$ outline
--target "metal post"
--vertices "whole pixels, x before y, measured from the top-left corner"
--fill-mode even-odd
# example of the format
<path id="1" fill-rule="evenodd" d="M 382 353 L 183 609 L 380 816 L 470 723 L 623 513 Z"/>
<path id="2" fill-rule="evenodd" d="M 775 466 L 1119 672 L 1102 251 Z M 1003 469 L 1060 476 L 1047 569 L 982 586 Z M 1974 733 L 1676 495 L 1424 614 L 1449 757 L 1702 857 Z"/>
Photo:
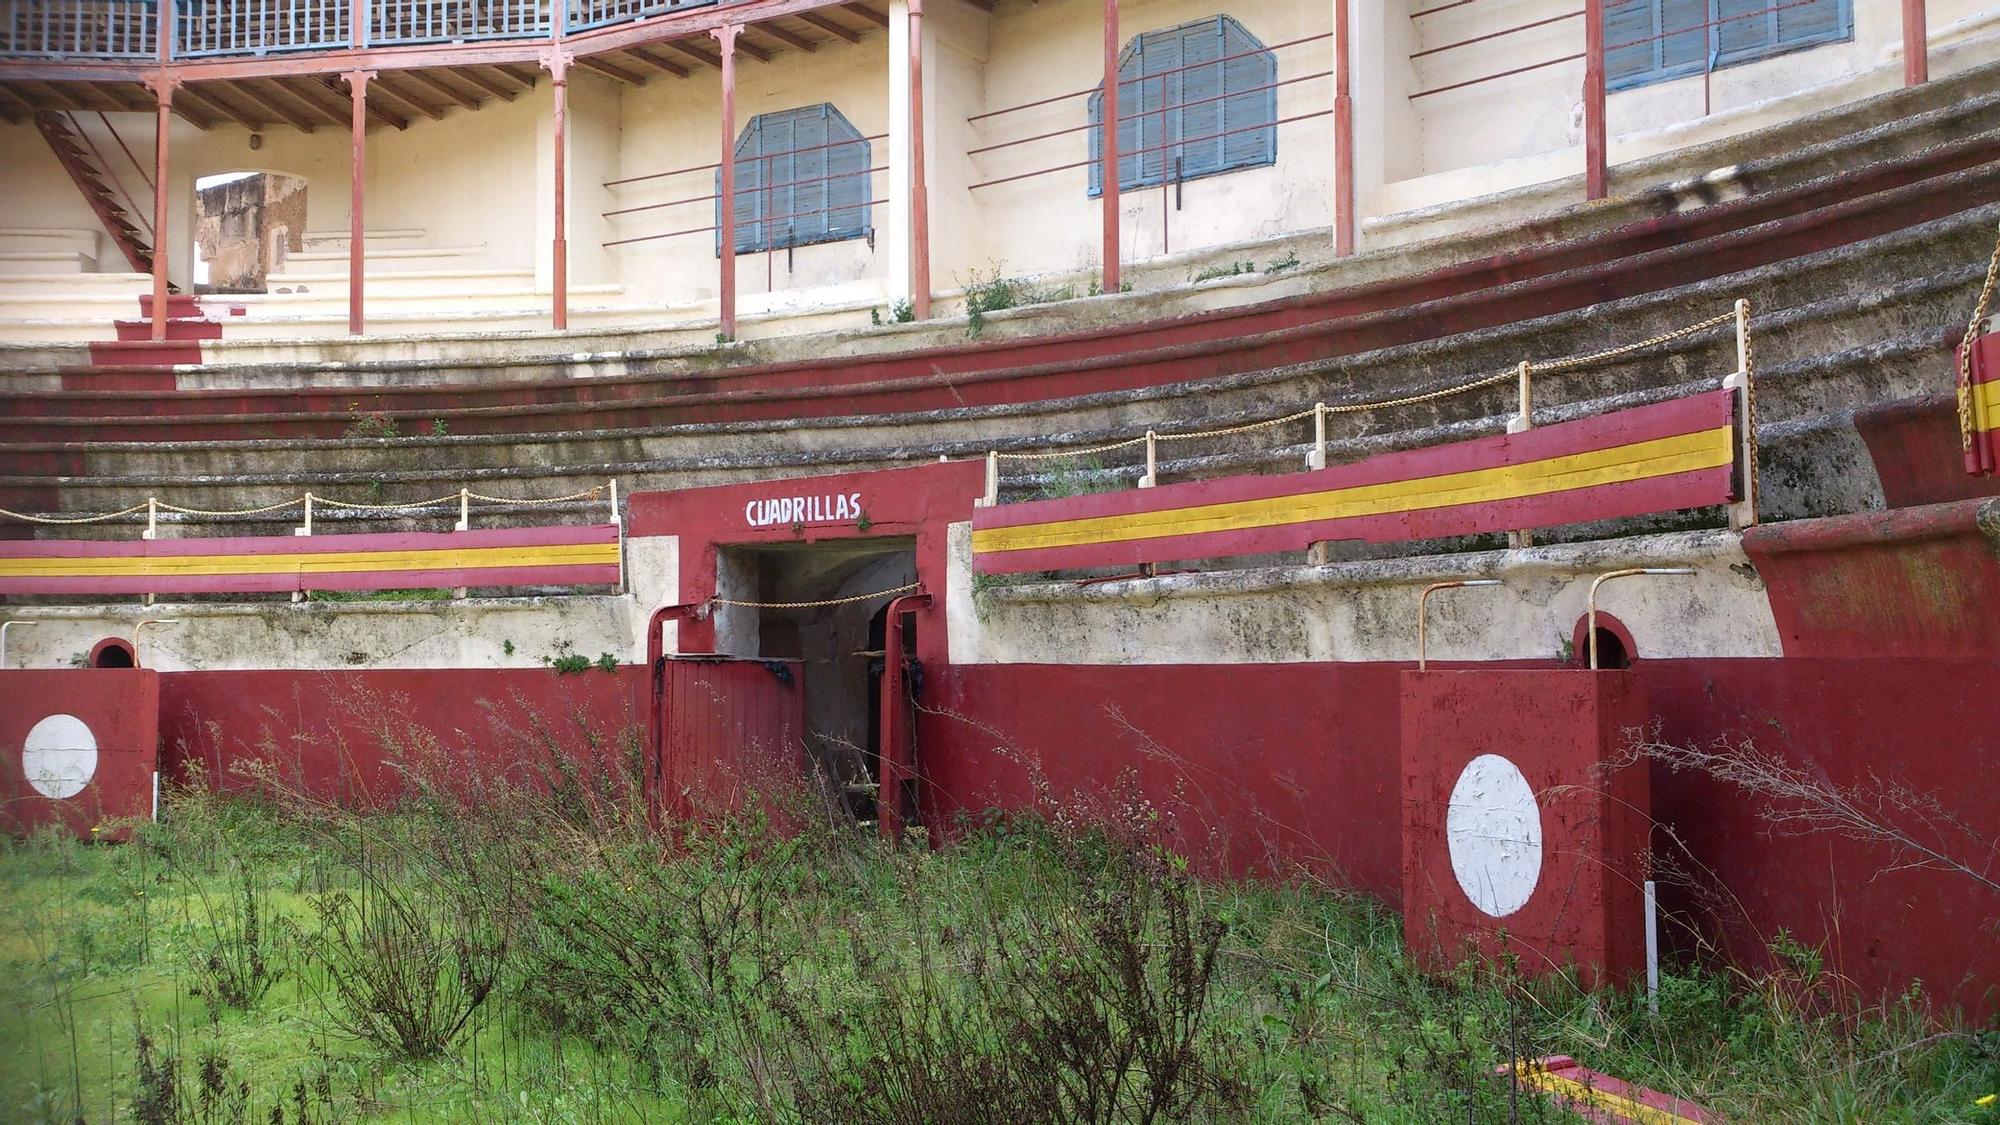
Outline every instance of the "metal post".
<path id="1" fill-rule="evenodd" d="M 1647 568 L 1641 567 L 1624 569 L 1601 574 L 1594 579 L 1589 589 L 1587 601 L 1587 620 L 1588 668 L 1593 671 L 1598 670 L 1599 648 L 1597 637 L 1597 609 L 1596 598 L 1599 587 L 1610 580 L 1640 575 L 1687 575 L 1695 573 L 1692 567 Z"/>
<path id="2" fill-rule="evenodd" d="M 1351 90 L 1350 25 L 1348 0 L 1335 0 L 1333 38 L 1335 90 L 1334 111 L 1334 190 L 1335 253 L 1339 256 L 1351 255 L 1355 251 L 1356 228 L 1354 175 L 1354 129 Z"/>
<path id="3" fill-rule="evenodd" d="M 617 590 L 625 593 L 627 582 L 626 539 L 626 531 L 619 505 L 617 480 L 613 478 L 608 481 L 610 511 L 612 522 L 617 529 L 618 537 L 618 581 Z"/>
<path id="4" fill-rule="evenodd" d="M 1142 488 L 1152 488 L 1157 484 L 1156 431 L 1148 430 L 1145 437 L 1146 470 L 1137 487 Z"/>
<path id="5" fill-rule="evenodd" d="M 1603 0 L 1585 0 L 1585 76 L 1583 102 L 1587 198 L 1593 200 L 1606 198 L 1608 187 L 1606 140 L 1606 92 L 1603 25 Z"/>
<path id="6" fill-rule="evenodd" d="M 1925 83 L 1928 78 L 1928 50 L 1927 18 L 1925 0 L 1902 0 L 1903 45 L 1905 68 L 1905 86 L 1913 86 Z"/>
<path id="7" fill-rule="evenodd" d="M 986 458 L 985 490 L 981 498 L 976 502 L 976 506 L 987 507 L 996 506 L 998 501 L 999 481 L 999 461 L 997 452 L 989 451 Z"/>
<path id="8" fill-rule="evenodd" d="M 1749 331 L 1750 306 L 1746 299 L 1738 299 L 1734 304 L 1738 368 L 1723 380 L 1723 387 L 1735 393 L 1739 435 L 1736 456 L 1740 464 L 1741 480 L 1740 498 L 1729 506 L 1730 526 L 1737 531 L 1757 523 L 1757 462 L 1755 454 L 1754 378 L 1752 349 Z"/>
<path id="9" fill-rule="evenodd" d="M 736 326 L 735 169 L 735 45 L 740 29 L 737 25 L 726 24 L 711 31 L 719 46 L 722 95 L 721 125 L 720 186 L 719 194 L 721 221 L 719 225 L 720 293 L 719 333 L 726 340 L 734 338 Z"/>
<path id="10" fill-rule="evenodd" d="M 463 532 L 469 530 L 469 489 L 462 487 L 460 497 L 460 512 L 455 530 Z"/>
<path id="11" fill-rule="evenodd" d="M 1643 883 L 1646 978 L 1649 1014 L 1658 1016 L 1659 967 L 1658 950 L 1658 929 L 1656 884 L 1654 880 L 1648 879 Z"/>
<path id="12" fill-rule="evenodd" d="M 364 333 L 365 243 L 364 204 L 365 190 L 365 171 L 366 89 L 373 71 L 357 70 L 342 75 L 351 88 L 350 231 L 348 321 L 348 334 L 356 336 Z M 356 35 L 361 35 L 361 16 L 357 14 Z M 357 13 L 367 6 L 356 2 Z"/>
<path id="13" fill-rule="evenodd" d="M 314 502 L 315 498 L 312 493 L 308 492 L 304 495 L 303 508 L 304 512 L 303 527 L 293 529 L 294 536 L 312 536 L 313 530 Z"/>
<path id="14" fill-rule="evenodd" d="M 551 265 L 552 291 L 552 323 L 555 330 L 563 332 L 567 327 L 566 157 L 566 75 L 569 61 L 563 51 L 557 47 L 547 60 L 553 93 L 553 175 L 554 225 Z"/>
<path id="15" fill-rule="evenodd" d="M 916 320 L 929 319 L 931 303 L 930 257 L 924 121 L 922 0 L 907 0 L 910 74 L 909 110 L 910 122 L 910 240 L 913 314 Z"/>
<path id="16" fill-rule="evenodd" d="M 1523 359 L 1518 367 L 1518 413 L 1508 421 L 1506 429 L 1509 434 L 1520 433 L 1532 428 L 1531 385 L 1532 362 Z M 1515 530 L 1508 533 L 1509 549 L 1523 549 L 1533 545 L 1532 533 L 1527 530 Z"/>
<path id="17" fill-rule="evenodd" d="M 156 93 L 156 138 L 153 217 L 151 339 L 164 342 L 167 335 L 170 244 L 167 227 L 168 221 L 169 157 L 172 97 L 178 81 L 163 70 L 148 81 Z"/>
<path id="18" fill-rule="evenodd" d="M 142 539 L 149 540 L 157 538 L 157 520 L 158 508 L 156 498 L 149 496 L 147 500 L 147 527 L 142 533 Z"/>
<path id="19" fill-rule="evenodd" d="M 1119 155 L 1119 76 L 1118 58 L 1120 46 L 1118 0 L 1103 0 L 1104 62 L 1103 95 L 1101 100 L 1102 162 L 1101 176 L 1103 293 L 1118 293 L 1123 288 L 1120 273 Z"/>
<path id="20" fill-rule="evenodd" d="M 1497 586 L 1502 584 L 1498 579 L 1479 579 L 1475 580 L 1455 580 L 1433 583 L 1421 589 L 1417 608 L 1418 624 L 1417 652 L 1418 671 L 1424 671 L 1427 667 L 1427 626 L 1426 603 L 1431 593 L 1437 590 L 1451 588 Z"/>
<path id="21" fill-rule="evenodd" d="M 1314 408 L 1314 449 L 1307 454 L 1307 466 L 1309 470 L 1323 469 L 1327 466 L 1326 405 L 1322 402 L 1317 402 Z"/>

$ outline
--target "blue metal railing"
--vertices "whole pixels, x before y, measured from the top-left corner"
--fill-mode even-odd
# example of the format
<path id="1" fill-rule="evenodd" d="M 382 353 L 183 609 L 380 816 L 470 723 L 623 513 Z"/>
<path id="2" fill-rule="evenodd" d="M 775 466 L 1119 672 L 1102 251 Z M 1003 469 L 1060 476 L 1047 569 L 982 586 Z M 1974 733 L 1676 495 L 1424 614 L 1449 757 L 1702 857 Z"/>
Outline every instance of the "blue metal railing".
<path id="1" fill-rule="evenodd" d="M 108 58 L 149 58 L 157 56 L 158 11 L 155 0 L 0 0 L 0 56 L 32 56 Z"/>
<path id="2" fill-rule="evenodd" d="M 568 0 L 567 30 L 571 32 L 612 25 L 682 10 L 715 5 L 720 0 Z"/>
<path id="3" fill-rule="evenodd" d="M 353 44 L 353 3 L 368 3 L 367 46 L 550 37 L 557 32 L 557 15 L 564 17 L 564 32 L 582 31 L 714 5 L 728 0 L 178 0 L 174 7 L 172 57 L 187 58 L 341 49 Z M 0 0 L 0 57 L 157 58 L 158 0 Z"/>
<path id="4" fill-rule="evenodd" d="M 553 29 L 553 0 L 373 0 L 369 36 L 370 45 L 403 44 L 550 36 Z"/>
<path id="5" fill-rule="evenodd" d="M 172 50 L 176 57 L 258 54 L 344 47 L 351 42 L 351 0 L 181 0 L 176 6 L 176 37 Z"/>

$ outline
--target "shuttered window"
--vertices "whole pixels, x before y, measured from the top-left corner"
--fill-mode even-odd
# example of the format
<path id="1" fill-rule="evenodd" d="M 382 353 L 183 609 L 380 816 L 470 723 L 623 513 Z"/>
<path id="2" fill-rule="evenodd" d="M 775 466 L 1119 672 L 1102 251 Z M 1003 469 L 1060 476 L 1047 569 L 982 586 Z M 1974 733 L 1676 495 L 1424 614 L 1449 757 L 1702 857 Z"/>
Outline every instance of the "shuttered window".
<path id="1" fill-rule="evenodd" d="M 1124 190 L 1274 163 L 1276 146 L 1275 55 L 1230 16 L 1217 16 L 1171 28 L 1143 33 L 1127 44 L 1119 59 L 1119 185 Z M 1102 90 L 1089 97 L 1088 155 L 1099 158 L 1102 150 Z M 1101 194 L 1102 160 L 1089 165 L 1089 195 Z"/>
<path id="2" fill-rule="evenodd" d="M 741 132 L 735 147 L 735 243 L 738 254 L 861 237 L 869 233 L 870 144 L 829 102 L 755 116 Z M 720 170 L 716 174 L 718 249 L 721 223 Z"/>
<path id="3" fill-rule="evenodd" d="M 1852 38 L 1852 0 L 1613 0 L 1605 5 L 1604 36 L 1607 86 L 1612 89 L 1628 88 L 1761 58 L 1788 50 Z"/>

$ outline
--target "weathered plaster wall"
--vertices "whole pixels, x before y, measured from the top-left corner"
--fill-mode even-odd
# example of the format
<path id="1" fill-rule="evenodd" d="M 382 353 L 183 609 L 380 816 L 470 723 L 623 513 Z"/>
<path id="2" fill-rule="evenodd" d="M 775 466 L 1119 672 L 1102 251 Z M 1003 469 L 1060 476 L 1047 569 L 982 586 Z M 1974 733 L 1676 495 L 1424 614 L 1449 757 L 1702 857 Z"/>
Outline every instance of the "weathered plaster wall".
<path id="1" fill-rule="evenodd" d="M 1597 605 L 1629 628 L 1644 658 L 1759 657 L 1779 654 L 1778 633 L 1762 583 L 1730 532 L 1697 532 L 1498 552 L 1178 575 L 1079 586 L 1064 582 L 991 587 L 975 592 L 969 565 L 969 524 L 954 526 L 948 609 L 953 663 L 1171 664 L 1184 662 L 1409 661 L 1417 657 L 1417 596 L 1430 582 L 1499 577 L 1502 587 L 1441 590 L 1430 597 L 1428 656 L 1438 661 L 1551 660 L 1567 653 L 1595 575 L 1630 566 L 1691 566 L 1695 575 L 1620 579 L 1602 587 Z"/>

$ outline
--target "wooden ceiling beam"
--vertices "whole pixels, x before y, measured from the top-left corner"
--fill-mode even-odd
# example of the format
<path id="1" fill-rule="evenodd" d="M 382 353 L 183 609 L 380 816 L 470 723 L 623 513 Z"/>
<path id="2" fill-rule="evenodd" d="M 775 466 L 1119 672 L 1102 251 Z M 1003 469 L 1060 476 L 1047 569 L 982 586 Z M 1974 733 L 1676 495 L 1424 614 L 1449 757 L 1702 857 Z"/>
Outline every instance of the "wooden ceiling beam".
<path id="1" fill-rule="evenodd" d="M 516 64 L 497 64 L 494 69 L 512 79 L 528 89 L 534 89 L 538 84 L 541 72 L 537 69 Z"/>
<path id="2" fill-rule="evenodd" d="M 578 57 L 575 62 L 580 66 L 625 84 L 636 86 L 643 86 L 647 80 L 644 76 L 622 68 L 602 58 L 590 57 Z"/>
<path id="3" fill-rule="evenodd" d="M 490 77 L 475 68 L 462 68 L 455 71 L 456 76 L 493 96 L 512 103 L 518 92 L 517 87 Z"/>
<path id="4" fill-rule="evenodd" d="M 633 47 L 628 49 L 627 53 L 646 64 L 678 78 L 686 78 L 689 72 L 684 66 L 655 54 L 643 47 Z"/>
<path id="5" fill-rule="evenodd" d="M 748 41 L 747 37 L 739 37 L 736 44 L 736 49 L 743 54 L 759 62 L 768 63 L 772 57 L 772 51 L 758 46 Z"/>
<path id="6" fill-rule="evenodd" d="M 755 30 L 780 42 L 810 53 L 815 52 L 819 44 L 772 22 L 750 25 Z"/>
<path id="7" fill-rule="evenodd" d="M 890 26 L 887 15 L 860 3 L 848 3 L 843 5 L 844 9 L 873 23 L 879 28 L 886 29 Z"/>
<path id="8" fill-rule="evenodd" d="M 408 76 L 416 82 L 442 94 L 458 105 L 468 110 L 477 110 L 481 104 L 480 99 L 445 81 L 432 72 L 420 70 L 407 71 Z"/>
<path id="9" fill-rule="evenodd" d="M 328 111 L 351 125 L 352 103 L 351 95 L 339 78 L 328 75 L 316 76 L 306 83 L 315 101 L 331 101 L 336 107 Z M 364 105 L 367 118 L 400 131 L 408 129 L 408 119 L 382 106 L 377 98 L 365 98 Z"/>
<path id="10" fill-rule="evenodd" d="M 276 116 L 282 121 L 310 135 L 319 122 L 315 118 L 316 114 L 302 116 L 289 99 L 281 100 L 272 96 L 271 91 L 276 84 L 269 80 L 247 80 L 231 84 L 233 91 L 259 109 Z M 279 95 L 285 92 L 279 87 Z"/>
<path id="11" fill-rule="evenodd" d="M 823 15 L 816 11 L 799 12 L 799 18 L 851 44 L 859 44 L 861 37 L 860 33 Z"/>
<path id="12" fill-rule="evenodd" d="M 696 60 L 714 69 L 719 70 L 721 65 L 719 56 L 707 53 L 680 40 L 666 41 L 665 46 Z"/>
<path id="13" fill-rule="evenodd" d="M 55 108 L 75 112 L 88 112 L 89 108 L 59 84 L 46 82 L 24 82 L 19 84 L 30 93 L 35 95 L 38 101 L 42 103 L 38 108 Z"/>
<path id="14" fill-rule="evenodd" d="M 199 85 L 191 84 L 184 85 L 175 93 L 175 99 L 186 98 L 215 115 L 232 121 L 253 132 L 261 131 L 267 123 L 252 117 L 223 95 L 222 83 L 208 82 Z"/>
<path id="15" fill-rule="evenodd" d="M 378 71 L 371 85 L 370 101 L 377 92 L 409 109 L 435 120 L 443 120 L 444 107 L 427 101 L 408 92 L 406 88 L 391 80 L 391 72 Z"/>
<path id="16" fill-rule="evenodd" d="M 37 107 L 26 98 L 4 85 L 0 85 L 0 111 L 5 113 L 9 121 L 17 122 L 32 119 Z"/>

